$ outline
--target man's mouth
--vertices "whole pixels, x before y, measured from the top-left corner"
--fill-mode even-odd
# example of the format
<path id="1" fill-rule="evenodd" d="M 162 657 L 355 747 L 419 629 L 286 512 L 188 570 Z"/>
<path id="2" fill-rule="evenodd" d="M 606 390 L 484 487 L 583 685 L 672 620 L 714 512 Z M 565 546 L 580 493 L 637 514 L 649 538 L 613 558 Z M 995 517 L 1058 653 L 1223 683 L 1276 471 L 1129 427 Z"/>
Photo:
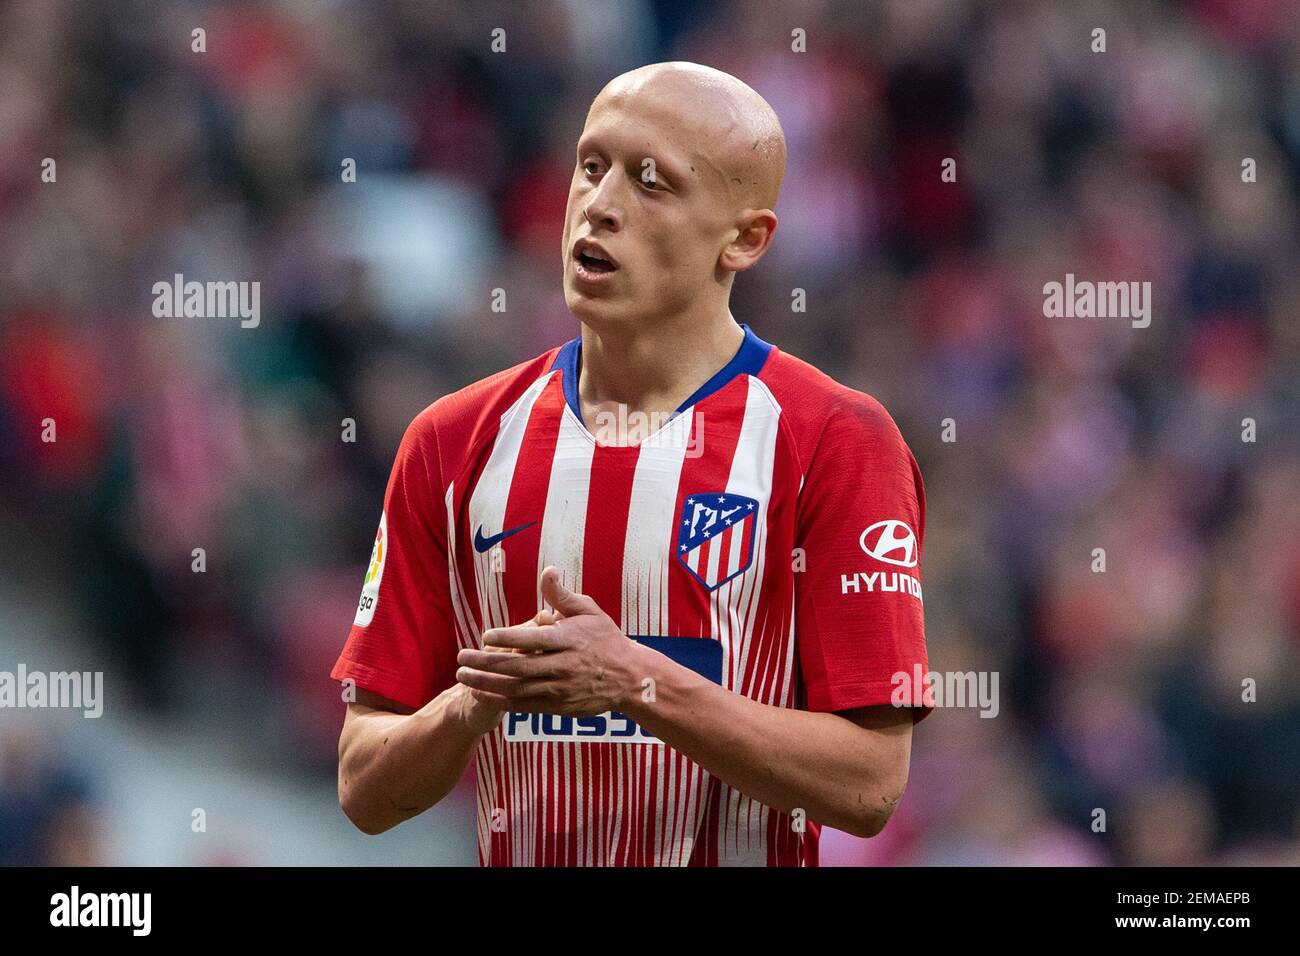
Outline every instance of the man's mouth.
<path id="1" fill-rule="evenodd" d="M 584 237 L 575 244 L 573 253 L 577 275 L 581 278 L 590 281 L 596 281 L 619 269 L 617 262 L 597 243 Z"/>
<path id="2" fill-rule="evenodd" d="M 611 272 L 616 268 L 613 263 L 590 252 L 583 252 L 578 254 L 577 259 L 578 263 L 587 271 L 592 273 L 601 274 Z"/>

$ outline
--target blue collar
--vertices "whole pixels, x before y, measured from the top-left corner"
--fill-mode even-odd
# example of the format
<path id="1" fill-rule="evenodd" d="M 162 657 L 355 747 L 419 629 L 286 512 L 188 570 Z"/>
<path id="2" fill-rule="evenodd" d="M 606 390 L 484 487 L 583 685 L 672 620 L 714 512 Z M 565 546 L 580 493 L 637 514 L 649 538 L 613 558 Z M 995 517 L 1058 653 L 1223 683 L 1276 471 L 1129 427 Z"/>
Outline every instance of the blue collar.
<path id="1" fill-rule="evenodd" d="M 756 375 L 764 365 L 773 346 L 757 336 L 748 325 L 741 323 L 745 336 L 743 342 L 734 357 L 689 397 L 675 410 L 674 416 L 711 395 L 739 375 Z M 581 335 L 568 342 L 560 349 L 550 370 L 560 369 L 562 376 L 564 393 L 567 403 L 581 422 L 583 419 L 578 398 L 578 370 L 581 348 Z"/>

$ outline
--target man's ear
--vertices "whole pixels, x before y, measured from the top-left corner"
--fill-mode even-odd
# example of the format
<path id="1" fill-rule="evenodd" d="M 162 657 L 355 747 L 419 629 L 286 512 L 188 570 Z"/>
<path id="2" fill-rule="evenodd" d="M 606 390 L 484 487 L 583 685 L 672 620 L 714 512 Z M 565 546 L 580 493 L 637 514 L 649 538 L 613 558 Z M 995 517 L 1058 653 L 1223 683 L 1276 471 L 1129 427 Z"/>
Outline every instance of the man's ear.
<path id="1" fill-rule="evenodd" d="M 725 270 L 735 272 L 743 271 L 755 265 L 771 245 L 778 221 L 772 209 L 744 210 L 737 222 L 737 237 L 726 246 L 720 255 L 719 264 Z"/>

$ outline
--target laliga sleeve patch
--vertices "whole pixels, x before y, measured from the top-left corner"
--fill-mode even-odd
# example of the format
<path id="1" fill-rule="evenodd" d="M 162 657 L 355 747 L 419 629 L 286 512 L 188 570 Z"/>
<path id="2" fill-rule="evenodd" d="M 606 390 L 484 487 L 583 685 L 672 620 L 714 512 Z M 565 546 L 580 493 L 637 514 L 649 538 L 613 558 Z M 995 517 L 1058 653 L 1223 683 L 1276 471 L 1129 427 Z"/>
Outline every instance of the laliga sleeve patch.
<path id="1" fill-rule="evenodd" d="M 381 517 L 356 614 L 354 625 L 362 627 L 368 626 L 372 621 L 378 601 L 379 591 L 389 545 L 387 534 L 386 513 L 381 513 Z"/>

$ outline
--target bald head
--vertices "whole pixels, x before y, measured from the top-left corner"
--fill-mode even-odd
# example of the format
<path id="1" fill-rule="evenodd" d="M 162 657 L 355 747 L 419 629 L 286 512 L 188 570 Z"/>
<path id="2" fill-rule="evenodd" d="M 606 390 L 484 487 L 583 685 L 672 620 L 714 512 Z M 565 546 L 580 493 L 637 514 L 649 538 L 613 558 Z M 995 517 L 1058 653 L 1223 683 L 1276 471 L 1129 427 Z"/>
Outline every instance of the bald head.
<path id="1" fill-rule="evenodd" d="M 735 275 L 753 267 L 770 247 L 777 225 L 775 206 L 785 169 L 786 145 L 780 124 L 770 105 L 743 81 L 715 69 L 683 61 L 642 66 L 610 81 L 592 103 L 576 147 L 562 242 L 567 305 L 585 324 L 606 329 L 666 323 L 682 329 L 734 325 L 727 302 Z"/>
<path id="2" fill-rule="evenodd" d="M 683 61 L 650 64 L 620 75 L 609 82 L 592 103 L 593 112 L 602 104 L 645 115 L 673 135 L 675 145 L 689 157 L 689 164 L 704 186 L 722 191 L 737 208 L 774 209 L 786 166 L 786 146 L 784 134 L 774 110 L 754 89 L 732 75 L 710 67 Z"/>

